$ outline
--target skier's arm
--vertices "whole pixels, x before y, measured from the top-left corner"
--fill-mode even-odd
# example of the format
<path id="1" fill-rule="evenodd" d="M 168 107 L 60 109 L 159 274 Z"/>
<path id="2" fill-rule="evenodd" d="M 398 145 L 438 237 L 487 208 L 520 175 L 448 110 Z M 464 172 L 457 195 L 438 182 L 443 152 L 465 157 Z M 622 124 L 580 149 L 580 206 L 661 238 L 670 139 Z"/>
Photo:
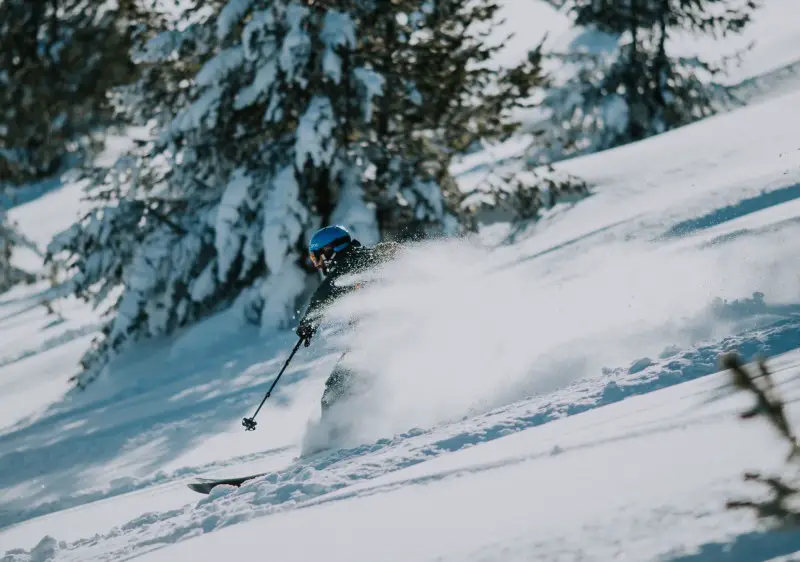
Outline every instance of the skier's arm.
<path id="1" fill-rule="evenodd" d="M 300 321 L 296 330 L 297 335 L 303 339 L 308 343 L 318 328 L 322 320 L 324 306 L 331 296 L 331 288 L 330 283 L 326 278 L 313 294 L 306 311 Z"/>
<path id="2" fill-rule="evenodd" d="M 319 326 L 321 318 L 317 307 L 312 302 L 308 307 L 305 313 L 301 319 L 296 329 L 296 334 L 308 343 Z"/>

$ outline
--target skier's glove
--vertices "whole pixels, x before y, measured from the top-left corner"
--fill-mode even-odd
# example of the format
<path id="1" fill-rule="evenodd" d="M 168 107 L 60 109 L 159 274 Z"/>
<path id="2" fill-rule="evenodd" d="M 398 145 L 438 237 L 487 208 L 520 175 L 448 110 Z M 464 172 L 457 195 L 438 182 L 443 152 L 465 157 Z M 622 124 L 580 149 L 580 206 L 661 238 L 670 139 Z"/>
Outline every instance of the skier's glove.
<path id="1" fill-rule="evenodd" d="M 308 347 L 315 331 L 315 328 L 309 324 L 305 324 L 301 323 L 296 330 L 296 334 L 303 340 L 306 347 Z"/>

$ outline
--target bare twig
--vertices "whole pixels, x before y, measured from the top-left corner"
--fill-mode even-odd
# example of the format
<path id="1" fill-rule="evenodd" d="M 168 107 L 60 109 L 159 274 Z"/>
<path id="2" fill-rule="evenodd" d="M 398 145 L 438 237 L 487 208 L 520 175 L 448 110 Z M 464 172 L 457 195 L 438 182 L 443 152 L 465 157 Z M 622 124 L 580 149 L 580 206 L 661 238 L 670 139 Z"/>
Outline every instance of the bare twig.
<path id="1" fill-rule="evenodd" d="M 758 360 L 758 373 L 754 374 L 747 371 L 737 354 L 728 354 L 722 357 L 722 365 L 731 371 L 732 383 L 735 388 L 753 393 L 757 404 L 739 415 L 743 419 L 752 419 L 758 416 L 765 416 L 770 423 L 791 446 L 791 450 L 787 460 L 797 459 L 798 443 L 795 434 L 786 416 L 785 405 L 777 390 L 772 376 L 763 357 Z M 755 472 L 744 473 L 744 481 L 759 483 L 768 488 L 770 495 L 768 499 L 760 501 L 738 499 L 726 502 L 726 509 L 752 509 L 760 519 L 775 519 L 783 526 L 791 526 L 795 527 L 800 525 L 800 513 L 789 505 L 789 501 L 800 492 L 798 488 L 775 476 L 764 476 Z"/>
<path id="2" fill-rule="evenodd" d="M 800 451 L 797 439 L 785 414 L 785 404 L 778 394 L 772 377 L 763 358 L 758 360 L 759 374 L 755 376 L 746 370 L 737 354 L 727 354 L 722 359 L 722 365 L 732 371 L 733 384 L 736 388 L 751 392 L 756 398 L 756 404 L 750 409 L 739 415 L 743 419 L 750 419 L 760 415 L 766 416 L 769 421 L 791 445 L 790 459 L 794 458 Z"/>

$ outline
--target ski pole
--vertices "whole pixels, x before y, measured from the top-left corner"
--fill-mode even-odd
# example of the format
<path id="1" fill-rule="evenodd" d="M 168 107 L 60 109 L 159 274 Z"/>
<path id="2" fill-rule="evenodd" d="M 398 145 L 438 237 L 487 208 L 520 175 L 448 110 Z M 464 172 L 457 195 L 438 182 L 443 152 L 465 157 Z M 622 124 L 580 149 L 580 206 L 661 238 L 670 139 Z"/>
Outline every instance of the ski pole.
<path id="1" fill-rule="evenodd" d="M 266 401 L 270 397 L 273 390 L 294 356 L 304 341 L 304 338 L 300 338 L 294 347 L 291 353 L 284 364 L 278 375 L 275 379 L 259 405 L 252 417 L 248 418 L 243 418 L 242 423 L 246 430 L 247 431 L 252 431 L 256 429 L 257 421 L 256 423 L 255 418 Z"/>

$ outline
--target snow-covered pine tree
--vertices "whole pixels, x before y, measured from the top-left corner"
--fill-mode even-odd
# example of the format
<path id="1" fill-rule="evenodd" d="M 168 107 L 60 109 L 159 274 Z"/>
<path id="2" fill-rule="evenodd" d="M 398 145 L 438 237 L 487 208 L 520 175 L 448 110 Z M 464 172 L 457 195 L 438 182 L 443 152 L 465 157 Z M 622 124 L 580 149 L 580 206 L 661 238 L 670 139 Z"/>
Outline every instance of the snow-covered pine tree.
<path id="1" fill-rule="evenodd" d="M 127 54 L 139 11 L 135 0 L 119 0 L 115 2 L 99 2 L 92 0 L 4 0 L 0 5 L 0 170 L 0 182 L 15 184 L 54 173 L 68 154 L 80 154 L 97 147 L 99 141 L 90 135 L 93 129 L 108 122 L 113 115 L 106 96 L 107 89 L 132 78 L 134 70 Z"/>
<path id="2" fill-rule="evenodd" d="M 5 213 L 0 207 L 0 292 L 5 291 L 17 282 L 16 270 L 12 265 L 11 260 L 15 239 L 13 231 L 7 223 L 7 218 Z"/>
<path id="3" fill-rule="evenodd" d="M 23 282 L 31 282 L 35 280 L 34 276 L 14 265 L 12 261 L 12 256 L 15 248 L 30 244 L 18 231 L 15 226 L 9 219 L 2 207 L 0 207 L 0 292 L 4 292 L 16 284 Z"/>
<path id="4" fill-rule="evenodd" d="M 713 114 L 736 103 L 730 89 L 719 81 L 731 60 L 741 56 L 741 52 L 717 61 L 705 60 L 697 56 L 674 55 L 670 53 L 670 36 L 678 32 L 708 35 L 717 38 L 742 31 L 762 1 L 755 0 L 547 0 L 558 8 L 566 8 L 573 14 L 575 23 L 597 33 L 608 34 L 617 39 L 617 48 L 609 53 L 574 53 L 549 55 L 565 64 L 564 74 L 570 77 L 551 87 L 544 105 L 553 115 L 536 148 L 538 161 L 552 161 L 567 156 L 604 149 L 645 138 L 684 125 Z"/>
<path id="5" fill-rule="evenodd" d="M 155 122 L 154 134 L 109 169 L 96 171 L 90 193 L 99 205 L 78 224 L 57 237 L 49 247 L 51 258 L 64 260 L 73 271 L 74 292 L 109 307 L 109 319 L 102 336 L 82 360 L 84 370 L 76 380 L 81 387 L 95 378 L 115 354 L 137 339 L 163 334 L 231 304 L 265 328 L 286 326 L 312 278 L 305 248 L 311 233 L 322 224 L 344 223 L 367 245 L 382 238 L 456 232 L 460 227 L 460 196 L 447 168 L 452 157 L 481 138 L 497 137 L 511 132 L 510 111 L 527 95 L 530 72 L 524 68 L 505 73 L 479 68 L 493 51 L 480 46 L 495 13 L 491 2 L 478 0 L 472 9 L 466 1 L 359 0 L 316 2 L 301 0 L 231 0 L 223 5 L 207 3 L 188 25 L 160 32 L 136 52 L 143 78 L 122 92 L 120 103 L 138 123 Z"/>
<path id="6" fill-rule="evenodd" d="M 532 94 L 548 82 L 541 69 L 541 48 L 531 50 L 528 57 L 511 68 L 500 68 L 494 57 L 509 39 L 498 35 L 500 4 L 492 0 L 441 0 L 437 2 L 376 2 L 384 12 L 371 25 L 373 39 L 366 45 L 379 45 L 371 63 L 386 77 L 388 87 L 378 101 L 377 114 L 378 141 L 371 159 L 378 169 L 376 185 L 380 185 L 381 170 L 391 169 L 390 178 L 403 177 L 397 172 L 409 167 L 429 169 L 450 207 L 459 209 L 462 223 L 475 227 L 488 216 L 515 221 L 525 221 L 539 217 L 540 211 L 565 197 L 581 197 L 587 193 L 586 183 L 570 175 L 557 174 L 547 170 L 532 170 L 523 162 L 514 166 L 516 173 L 490 174 L 469 193 L 463 193 L 449 174 L 452 157 L 480 148 L 483 141 L 504 140 L 519 129 L 513 114 L 520 108 L 532 106 Z M 394 220 L 404 218 L 390 200 Z"/>
<path id="7" fill-rule="evenodd" d="M 370 3 L 371 12 L 363 19 L 362 58 L 384 78 L 385 86 L 375 108 L 374 142 L 370 145 L 369 160 L 375 164 L 375 179 L 367 188 L 368 197 L 378 202 L 377 208 L 383 230 L 414 236 L 414 223 L 419 228 L 426 213 L 438 214 L 442 199 L 452 209 L 460 208 L 463 197 L 449 172 L 452 157 L 474 148 L 482 140 L 499 140 L 515 131 L 518 125 L 512 117 L 513 110 L 525 104 L 531 92 L 540 82 L 538 62 L 534 58 L 512 69 L 499 69 L 492 59 L 504 43 L 505 37 L 490 37 L 499 23 L 499 4 L 493 0 L 441 0 L 430 2 L 407 0 L 392 2 L 377 0 Z M 406 187 L 398 200 L 398 186 L 404 182 Z M 468 218 L 462 211 L 460 219 Z"/>

